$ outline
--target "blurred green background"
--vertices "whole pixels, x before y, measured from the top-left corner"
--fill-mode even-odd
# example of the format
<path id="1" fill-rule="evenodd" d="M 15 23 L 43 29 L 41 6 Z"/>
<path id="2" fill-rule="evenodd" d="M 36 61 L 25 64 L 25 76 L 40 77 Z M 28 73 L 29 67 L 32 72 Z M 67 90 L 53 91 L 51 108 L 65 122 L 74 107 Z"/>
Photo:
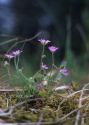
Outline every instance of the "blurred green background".
<path id="1" fill-rule="evenodd" d="M 89 0 L 37 0 L 30 1 L 28 0 L 23 0 L 23 2 L 20 0 L 0 0 L 0 53 L 1 63 L 2 61 L 3 56 L 10 48 L 10 51 L 18 49 L 22 49 L 23 50 L 22 54 L 20 58 L 20 68 L 23 68 L 24 72 L 27 77 L 31 76 L 39 69 L 40 65 L 40 60 L 41 56 L 42 46 L 38 41 L 38 39 L 42 38 L 44 39 L 48 39 L 52 42 L 50 44 L 46 46 L 45 52 L 46 56 L 45 63 L 47 63 L 50 68 L 51 60 L 51 54 L 48 50 L 48 46 L 50 45 L 54 45 L 59 47 L 59 51 L 55 54 L 55 62 L 57 66 L 61 66 L 60 65 L 63 61 L 67 61 L 67 65 L 70 72 L 70 76 L 65 80 L 63 81 L 67 84 L 71 82 L 72 81 L 76 81 L 80 83 L 84 83 L 89 82 L 89 34 Z M 0 67 L 1 69 L 1 85 L 6 78 L 3 79 L 2 76 L 6 74 L 2 70 L 2 62 Z M 33 37 L 38 34 L 39 35 L 30 41 L 21 43 L 19 42 Z M 11 64 L 12 70 L 15 71 L 13 60 L 12 59 Z"/>

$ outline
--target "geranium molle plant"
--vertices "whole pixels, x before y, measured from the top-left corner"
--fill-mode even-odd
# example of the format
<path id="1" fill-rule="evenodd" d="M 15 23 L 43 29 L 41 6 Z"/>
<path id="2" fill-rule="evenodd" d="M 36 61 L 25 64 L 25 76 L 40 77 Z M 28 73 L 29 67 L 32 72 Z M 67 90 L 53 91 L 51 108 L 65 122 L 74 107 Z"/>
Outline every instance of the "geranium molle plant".
<path id="1" fill-rule="evenodd" d="M 54 61 L 54 54 L 59 48 L 55 46 L 49 46 L 48 48 L 49 50 L 52 54 L 52 71 L 55 66 L 57 68 Z"/>
<path id="2" fill-rule="evenodd" d="M 10 60 L 13 59 L 14 59 L 14 62 L 16 70 L 18 70 L 19 72 L 18 66 L 19 60 L 19 55 L 20 55 L 22 51 L 18 49 L 17 50 L 9 52 L 5 54 L 4 55 L 6 59 L 7 57 L 8 61 L 6 60 L 4 61 L 4 65 L 7 69 L 9 77 L 11 76 L 10 69 Z M 18 58 L 16 58 L 17 56 Z"/>
<path id="3" fill-rule="evenodd" d="M 65 67 L 64 67 L 60 69 L 60 73 L 64 75 L 64 76 L 68 76 L 69 74 L 69 72 L 67 68 Z"/>
<path id="4" fill-rule="evenodd" d="M 13 58 L 14 58 L 16 68 L 17 66 L 19 61 L 19 57 L 22 52 L 22 51 L 18 49 L 18 50 L 13 51 L 5 54 L 5 57 L 9 59 L 9 60 Z M 16 57 L 18 57 L 17 65 L 16 63 Z"/>
<path id="5" fill-rule="evenodd" d="M 20 49 L 18 49 L 16 50 L 5 54 L 5 57 L 9 59 L 9 60 L 14 59 L 14 61 L 15 67 L 17 72 L 16 72 L 19 77 L 20 75 L 20 78 L 24 79 L 25 82 L 26 80 L 27 86 L 23 91 L 28 91 L 30 94 L 35 93 L 36 89 L 38 91 L 44 91 L 42 90 L 49 91 L 50 82 L 51 83 L 56 83 L 57 79 L 56 81 L 56 76 L 58 76 L 58 81 L 61 77 L 59 76 L 67 76 L 69 73 L 66 67 L 62 68 L 59 69 L 55 64 L 54 59 L 54 55 L 59 49 L 59 47 L 52 45 L 48 47 L 48 50 L 51 52 L 52 60 L 51 66 L 52 64 L 51 71 L 49 68 L 47 64 L 43 62 L 45 61 L 42 59 L 46 59 L 43 57 L 46 57 L 45 52 L 45 46 L 51 42 L 51 41 L 44 39 L 39 39 L 38 41 L 41 43 L 42 47 L 41 61 L 40 64 L 40 70 L 33 75 L 33 76 L 29 78 L 25 76 L 22 70 L 23 69 L 19 69 L 19 64 L 18 66 L 19 61 L 19 57 L 22 52 Z M 52 74 L 54 71 L 56 75 L 53 76 Z M 50 72 L 50 75 L 47 74 Z M 8 63 L 4 64 L 7 65 L 7 64 Z"/>
<path id="6" fill-rule="evenodd" d="M 5 57 L 9 59 L 11 59 L 19 55 L 21 55 L 19 54 L 23 51 L 17 50 L 15 51 L 13 51 L 9 53 L 5 54 Z"/>
<path id="7" fill-rule="evenodd" d="M 43 39 L 39 39 L 38 41 L 42 44 L 43 48 L 42 49 L 41 60 L 40 69 L 42 69 L 42 65 L 44 67 L 43 63 L 43 59 L 45 56 L 44 52 L 45 48 L 46 45 L 51 42 L 51 41 Z M 45 67 L 47 68 L 46 64 Z"/>

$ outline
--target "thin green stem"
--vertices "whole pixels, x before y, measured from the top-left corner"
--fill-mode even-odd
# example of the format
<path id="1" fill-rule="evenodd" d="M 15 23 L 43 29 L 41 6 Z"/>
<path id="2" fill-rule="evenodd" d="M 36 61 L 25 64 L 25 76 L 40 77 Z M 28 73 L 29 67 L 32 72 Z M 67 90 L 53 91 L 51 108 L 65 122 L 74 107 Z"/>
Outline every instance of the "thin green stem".
<path id="1" fill-rule="evenodd" d="M 54 53 L 52 53 L 52 65 L 51 70 L 51 74 L 52 76 L 52 72 L 54 67 Z"/>
<path id="2" fill-rule="evenodd" d="M 11 81 L 11 76 L 10 69 L 10 58 L 9 61 L 9 65 L 7 66 L 6 66 L 9 78 Z"/>
<path id="3" fill-rule="evenodd" d="M 7 70 L 9 78 L 10 80 L 11 75 L 10 71 L 10 67 L 8 66 L 7 65 Z"/>
<path id="4" fill-rule="evenodd" d="M 51 78 L 52 74 L 53 68 L 55 64 L 54 63 L 54 53 L 52 53 L 52 63 L 50 75 Z"/>
<path id="5" fill-rule="evenodd" d="M 20 55 L 18 55 L 17 58 L 17 63 L 16 64 L 18 68 L 19 66 L 19 61 Z"/>
<path id="6" fill-rule="evenodd" d="M 20 53 L 17 57 L 17 67 L 19 67 L 19 62 L 21 54 Z M 21 48 L 21 52 L 23 52 L 24 47 L 26 43 L 23 43 L 22 47 Z"/>
<path id="7" fill-rule="evenodd" d="M 33 80 L 37 74 L 41 72 L 41 70 L 39 70 L 32 76 Z"/>
<path id="8" fill-rule="evenodd" d="M 16 70 L 18 70 L 18 66 L 16 62 L 16 56 L 14 59 L 14 62 Z"/>
<path id="9" fill-rule="evenodd" d="M 55 64 L 54 57 L 54 53 L 52 53 L 52 71 L 53 69 L 53 68 L 58 69 L 58 68 Z"/>
<path id="10" fill-rule="evenodd" d="M 23 71 L 19 71 L 20 75 L 28 82 L 29 82 L 29 79 L 21 72 Z"/>
<path id="11" fill-rule="evenodd" d="M 45 45 L 43 45 L 43 47 L 41 57 L 40 69 L 43 69 L 41 68 L 43 63 L 43 59 L 45 47 Z"/>
<path id="12" fill-rule="evenodd" d="M 16 58 L 14 58 L 15 67 L 17 72 L 19 72 L 20 75 L 28 82 L 29 82 L 29 79 L 22 73 L 23 72 L 19 70 L 18 65 L 16 62 Z"/>

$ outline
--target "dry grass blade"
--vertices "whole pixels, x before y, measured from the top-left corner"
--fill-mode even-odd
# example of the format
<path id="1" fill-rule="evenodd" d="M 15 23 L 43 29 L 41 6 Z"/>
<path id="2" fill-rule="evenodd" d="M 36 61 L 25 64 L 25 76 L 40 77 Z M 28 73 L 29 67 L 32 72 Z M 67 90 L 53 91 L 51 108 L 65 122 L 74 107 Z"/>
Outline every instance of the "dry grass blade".
<path id="1" fill-rule="evenodd" d="M 84 105 L 79 108 L 75 109 L 63 117 L 58 119 L 58 122 L 60 122 L 64 120 L 72 114 L 78 111 L 79 110 L 80 110 L 86 107 L 87 106 L 89 105 L 87 104 Z"/>
<path id="2" fill-rule="evenodd" d="M 17 107 L 21 106 L 27 103 L 28 102 L 34 101 L 35 99 L 35 101 L 38 100 L 43 99 L 41 98 L 38 98 L 34 99 L 29 99 L 25 101 L 18 103 L 13 106 L 11 106 L 7 109 L 5 110 L 9 112 L 6 112 L 2 110 L 4 112 L 0 113 L 1 118 L 2 117 L 4 117 L 5 115 L 5 117 L 12 114 L 13 110 Z"/>
<path id="3" fill-rule="evenodd" d="M 84 92 L 85 89 L 89 84 L 88 82 L 82 89 L 81 94 L 79 99 L 79 103 L 78 107 L 81 108 L 82 104 L 82 99 Z M 78 110 L 76 117 L 75 125 L 78 125 L 80 117 L 80 110 Z"/>
<path id="4" fill-rule="evenodd" d="M 43 114 L 42 112 L 39 118 L 39 121 L 35 124 L 37 125 L 41 125 L 43 118 Z"/>

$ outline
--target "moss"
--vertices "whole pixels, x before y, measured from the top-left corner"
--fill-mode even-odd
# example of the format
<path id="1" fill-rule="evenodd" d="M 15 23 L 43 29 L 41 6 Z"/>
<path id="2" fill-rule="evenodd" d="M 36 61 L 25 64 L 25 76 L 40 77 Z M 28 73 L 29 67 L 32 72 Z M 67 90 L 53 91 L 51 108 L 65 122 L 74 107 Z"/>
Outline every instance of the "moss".
<path id="1" fill-rule="evenodd" d="M 33 99 L 33 101 L 28 102 L 20 106 L 15 108 L 13 112 L 13 117 L 10 116 L 6 117 L 1 117 L 1 119 L 8 123 L 26 122 L 36 122 L 38 121 L 41 114 L 43 114 L 43 117 L 42 122 L 56 122 L 57 118 L 60 118 L 64 116 L 72 111 L 77 108 L 78 108 L 78 104 L 80 96 L 80 94 L 76 94 L 76 95 L 67 99 L 66 100 L 66 96 L 68 96 L 68 93 L 61 93 L 53 92 L 52 94 L 48 95 L 45 90 L 44 92 L 43 90 L 40 96 L 38 95 L 32 97 L 29 97 L 29 101 L 31 99 Z M 0 108 L 4 109 L 8 108 L 6 106 L 6 97 L 8 98 L 9 104 L 10 105 L 14 105 L 23 101 L 25 101 L 25 99 L 24 97 L 22 101 L 21 99 L 17 97 L 17 93 L 11 93 L 6 95 L 5 93 L 1 93 L 0 96 Z M 63 125 L 70 125 L 75 121 L 73 121 L 76 114 L 77 113 L 74 113 L 66 119 L 64 120 L 67 120 L 66 123 L 63 121 Z M 86 114 L 85 121 L 86 125 L 88 125 L 89 120 L 87 118 L 89 111 L 87 107 L 86 107 L 81 110 L 81 114 Z M 89 104 L 89 100 L 87 97 L 82 103 L 82 105 Z M 60 108 L 57 113 L 57 110 L 59 105 L 60 105 Z M 59 104 L 64 100 L 65 100 L 61 105 Z M 35 111 L 30 110 L 30 109 L 34 109 Z M 41 99 L 36 99 L 39 98 Z M 69 120 L 72 119 L 73 119 L 73 120 Z M 35 99 L 37 100 L 34 100 Z"/>
<path id="2" fill-rule="evenodd" d="M 57 109 L 57 108 L 59 104 L 62 100 L 62 96 L 61 98 L 60 94 L 55 93 L 49 97 L 47 101 L 47 105 L 48 105 L 52 108 Z"/>

